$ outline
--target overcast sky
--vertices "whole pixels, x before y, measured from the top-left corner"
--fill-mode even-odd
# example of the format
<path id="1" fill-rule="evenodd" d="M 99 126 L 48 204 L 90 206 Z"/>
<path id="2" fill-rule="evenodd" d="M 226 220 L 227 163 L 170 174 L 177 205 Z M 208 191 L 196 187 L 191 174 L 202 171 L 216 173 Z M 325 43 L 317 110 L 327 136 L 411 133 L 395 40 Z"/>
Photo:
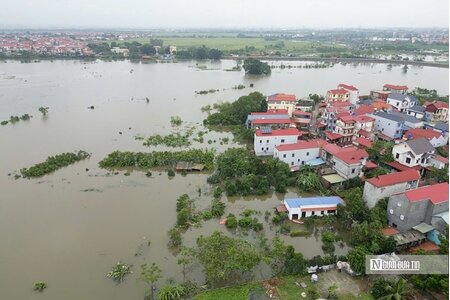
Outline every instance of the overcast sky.
<path id="1" fill-rule="evenodd" d="M 176 28 L 331 28 L 354 27 L 448 27 L 449 19 L 449 0 L 256 0 L 141 0 L 0 0 L 0 25 L 28 27 L 84 27 L 145 28 L 165 27 Z"/>

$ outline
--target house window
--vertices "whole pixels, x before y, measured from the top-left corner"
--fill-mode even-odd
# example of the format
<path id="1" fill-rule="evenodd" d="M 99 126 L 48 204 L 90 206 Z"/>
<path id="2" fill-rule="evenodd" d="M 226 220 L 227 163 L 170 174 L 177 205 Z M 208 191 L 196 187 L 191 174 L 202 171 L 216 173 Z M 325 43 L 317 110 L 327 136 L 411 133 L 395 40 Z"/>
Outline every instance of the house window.
<path id="1" fill-rule="evenodd" d="M 315 215 L 315 211 L 312 211 L 311 215 L 314 216 Z"/>
<path id="2" fill-rule="evenodd" d="M 392 227 L 395 228 L 397 228 L 397 225 L 394 223 L 392 223 Z"/>
<path id="3" fill-rule="evenodd" d="M 266 143 L 269 143 L 269 140 L 266 140 Z"/>
<path id="4" fill-rule="evenodd" d="M 355 169 L 353 168 L 351 172 L 353 175 L 355 173 Z"/>
<path id="5" fill-rule="evenodd" d="M 308 153 L 307 151 L 306 156 L 309 156 L 309 152 Z"/>
<path id="6" fill-rule="evenodd" d="M 302 161 L 302 165 L 306 164 L 305 163 L 305 161 Z"/>
<path id="7" fill-rule="evenodd" d="M 261 150 L 264 151 L 264 147 L 262 147 Z"/>
<path id="8" fill-rule="evenodd" d="M 411 161 L 411 158 L 407 157 L 409 158 L 406 158 L 406 163 L 408 163 L 408 165 Z"/>
<path id="9" fill-rule="evenodd" d="M 296 154 L 292 153 L 292 157 L 295 157 L 295 155 Z"/>
<path id="10" fill-rule="evenodd" d="M 396 153 L 396 159 L 398 159 L 400 155 L 398 154 L 400 153 Z"/>
<path id="11" fill-rule="evenodd" d="M 262 143 L 262 140 L 260 140 L 260 143 Z"/>
<path id="12" fill-rule="evenodd" d="M 283 158 L 286 158 L 286 154 L 283 154 Z"/>
<path id="13" fill-rule="evenodd" d="M 321 215 L 324 215 L 324 211 L 321 211 Z"/>
<path id="14" fill-rule="evenodd" d="M 294 164 L 294 162 L 291 162 L 291 166 L 295 165 Z"/>
<path id="15" fill-rule="evenodd" d="M 298 159 L 298 162 L 300 162 L 300 159 Z"/>
<path id="16" fill-rule="evenodd" d="M 281 139 L 281 143 L 284 143 L 285 141 L 285 139 Z"/>
<path id="17" fill-rule="evenodd" d="M 267 146 L 266 148 L 267 152 L 269 149 Z"/>
<path id="18" fill-rule="evenodd" d="M 327 213 L 329 214 L 333 214 L 337 211 L 335 210 L 327 210 Z"/>

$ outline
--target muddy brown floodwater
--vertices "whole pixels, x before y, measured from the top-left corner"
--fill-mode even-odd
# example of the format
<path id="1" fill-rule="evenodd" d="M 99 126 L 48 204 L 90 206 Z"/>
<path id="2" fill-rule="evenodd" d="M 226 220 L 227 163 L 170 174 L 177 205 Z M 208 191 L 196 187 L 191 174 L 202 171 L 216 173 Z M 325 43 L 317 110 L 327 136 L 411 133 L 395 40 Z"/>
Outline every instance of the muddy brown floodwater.
<path id="1" fill-rule="evenodd" d="M 233 100 L 254 90 L 268 94 L 278 92 L 294 93 L 301 97 L 314 93 L 322 93 L 342 82 L 355 85 L 366 95 L 370 89 L 381 87 L 384 83 L 403 84 L 435 89 L 442 94 L 448 94 L 448 69 L 424 67 L 411 67 L 405 75 L 399 66 L 395 66 L 388 72 L 385 65 L 336 65 L 332 68 L 320 69 L 274 69 L 271 76 L 259 78 L 244 76 L 243 72 L 225 72 L 236 62 L 205 63 L 210 70 L 199 70 L 193 62 L 158 64 L 137 64 L 126 61 L 114 62 L 44 61 L 36 63 L 24 63 L 10 61 L 0 63 L 0 120 L 8 119 L 12 115 L 32 114 L 31 120 L 0 126 L 0 299 L 143 299 L 145 285 L 137 280 L 140 264 L 156 262 L 163 271 L 162 285 L 168 278 L 182 279 L 181 269 L 176 263 L 176 258 L 167 248 L 167 231 L 175 222 L 175 200 L 184 192 L 195 198 L 198 209 L 209 207 L 212 192 L 206 182 L 207 174 L 190 174 L 184 177 L 179 174 L 170 180 L 165 172 L 154 171 L 150 179 L 142 172 L 135 171 L 129 176 L 120 175 L 108 176 L 108 171 L 98 168 L 98 161 L 114 150 L 148 151 L 141 141 L 134 140 L 136 135 L 166 134 L 178 130 L 170 127 L 170 117 L 178 115 L 185 121 L 181 129 L 196 125 L 196 131 L 205 129 L 200 124 L 206 115 L 199 110 L 202 106 L 220 101 Z M 91 158 L 38 179 L 15 179 L 7 174 L 43 161 L 47 156 L 82 149 L 92 153 Z M 224 199 L 227 203 L 227 212 L 238 214 L 246 207 L 260 211 L 267 239 L 276 234 L 264 220 L 264 210 L 272 211 L 285 195 L 274 194 L 262 197 Z M 282 237 L 307 257 L 322 254 L 320 236 L 306 238 Z M 130 275 L 124 283 L 117 285 L 105 275 L 118 260 L 133 265 L 134 274 Z M 209 234 L 216 230 L 223 230 L 229 234 L 216 220 L 210 220 L 201 227 L 189 229 L 184 235 L 185 245 L 194 245 L 196 236 Z M 193 143 L 192 147 L 213 148 L 220 152 L 236 144 L 220 145 L 220 138 L 227 137 L 231 138 L 231 134 L 211 132 L 204 136 L 205 144 Z M 45 281 L 49 285 L 43 294 L 37 295 L 32 289 L 34 281 Z M 204 282 L 200 267 L 196 265 L 188 275 L 188 279 Z M 38 111 L 39 106 L 50 106 L 48 117 L 42 117 Z M 195 95 L 194 91 L 214 89 L 221 90 L 213 94 Z M 336 254 L 345 253 L 348 248 L 336 246 Z M 267 276 L 264 268 L 256 272 L 256 277 Z M 247 88 L 240 90 L 231 89 L 238 84 L 245 84 Z M 257 242 L 257 236 L 250 232 L 248 238 Z M 295 196 L 296 192 L 292 189 L 287 195 Z M 87 107 L 92 105 L 96 108 L 90 111 Z M 253 82 L 254 88 L 248 87 Z"/>

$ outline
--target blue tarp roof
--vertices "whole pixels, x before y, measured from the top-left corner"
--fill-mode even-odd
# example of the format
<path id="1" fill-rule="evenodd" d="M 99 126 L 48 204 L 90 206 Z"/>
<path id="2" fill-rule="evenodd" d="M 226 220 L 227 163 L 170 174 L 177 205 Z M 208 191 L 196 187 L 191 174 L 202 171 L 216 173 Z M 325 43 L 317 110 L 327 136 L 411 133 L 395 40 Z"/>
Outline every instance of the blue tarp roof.
<path id="1" fill-rule="evenodd" d="M 305 164 L 312 166 L 317 166 L 325 163 L 325 161 L 321 158 L 317 158 L 306 162 Z"/>
<path id="2" fill-rule="evenodd" d="M 285 201 L 290 208 L 295 208 L 307 205 L 332 205 L 343 204 L 343 200 L 339 197 L 335 196 L 330 196 L 328 197 L 311 197 L 299 198 L 285 199 Z"/>

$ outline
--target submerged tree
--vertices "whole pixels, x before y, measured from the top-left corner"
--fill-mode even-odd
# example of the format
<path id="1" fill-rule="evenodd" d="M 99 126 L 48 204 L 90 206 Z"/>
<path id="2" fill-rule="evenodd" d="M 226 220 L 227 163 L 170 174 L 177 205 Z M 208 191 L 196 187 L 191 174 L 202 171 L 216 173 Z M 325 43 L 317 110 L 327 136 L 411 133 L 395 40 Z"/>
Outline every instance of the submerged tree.
<path id="1" fill-rule="evenodd" d="M 49 108 L 50 107 L 41 107 L 37 110 L 42 113 L 43 116 L 47 115 Z"/>
<path id="2" fill-rule="evenodd" d="M 154 296 L 155 284 L 158 280 L 162 278 L 161 271 L 161 270 L 154 262 L 149 268 L 147 264 L 142 264 L 141 267 L 141 274 L 140 279 L 150 285 L 150 293 L 151 299 L 154 299 Z"/>

